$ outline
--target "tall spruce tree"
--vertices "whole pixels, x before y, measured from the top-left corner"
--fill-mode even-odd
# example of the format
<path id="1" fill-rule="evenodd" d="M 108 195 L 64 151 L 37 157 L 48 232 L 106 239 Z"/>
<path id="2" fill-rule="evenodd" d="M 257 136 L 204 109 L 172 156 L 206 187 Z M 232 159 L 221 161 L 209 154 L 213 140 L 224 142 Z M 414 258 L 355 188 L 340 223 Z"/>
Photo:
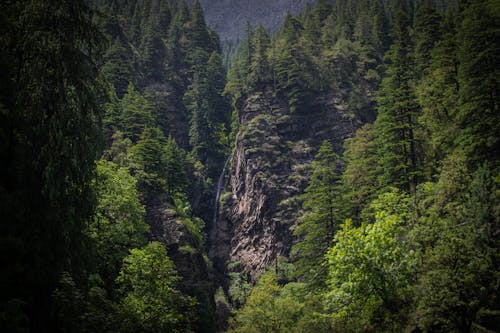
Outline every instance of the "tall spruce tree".
<path id="1" fill-rule="evenodd" d="M 378 107 L 378 116 L 374 126 L 374 132 L 377 149 L 378 165 L 378 181 L 380 187 L 393 186 L 410 191 L 414 194 L 418 180 L 419 173 L 419 158 L 417 154 L 417 144 L 415 136 L 415 130 L 419 109 L 413 89 L 413 76 L 412 45 L 409 34 L 410 23 L 408 15 L 403 6 L 398 12 L 395 21 L 393 31 L 394 42 L 386 56 L 387 64 L 386 76 L 383 80 L 377 97 Z"/>
<path id="2" fill-rule="evenodd" d="M 333 152 L 333 148 L 329 141 L 324 141 L 319 150 L 312 165 L 313 171 L 308 185 L 303 196 L 303 201 L 304 214 L 299 220 L 294 232 L 295 236 L 299 237 L 300 241 L 294 245 L 292 251 L 297 258 L 295 263 L 297 274 L 300 278 L 317 288 L 323 286 L 325 273 L 324 256 L 327 250 L 332 244 L 335 232 L 342 220 L 340 210 L 339 179 L 338 170 L 339 157 Z"/>

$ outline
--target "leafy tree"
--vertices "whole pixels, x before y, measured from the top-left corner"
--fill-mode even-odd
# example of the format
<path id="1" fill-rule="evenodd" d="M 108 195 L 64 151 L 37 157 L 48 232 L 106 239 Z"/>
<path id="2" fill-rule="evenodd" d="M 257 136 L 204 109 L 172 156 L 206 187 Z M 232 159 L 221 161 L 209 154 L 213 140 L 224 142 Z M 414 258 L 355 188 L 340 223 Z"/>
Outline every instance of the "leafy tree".
<path id="1" fill-rule="evenodd" d="M 98 202 L 94 219 L 90 222 L 86 231 L 93 243 L 93 257 L 97 260 L 94 266 L 102 278 L 106 280 L 109 289 L 118 274 L 123 258 L 127 256 L 129 249 L 143 246 L 146 242 L 146 235 L 149 229 L 148 225 L 144 223 L 145 209 L 141 204 L 136 186 L 137 181 L 130 175 L 127 168 L 118 166 L 112 162 L 99 161 L 97 165 L 97 179 L 93 182 Z"/>
<path id="2" fill-rule="evenodd" d="M 123 311 L 129 316 L 126 324 L 126 331 L 169 332 L 182 332 L 189 328 L 192 318 L 193 308 L 196 302 L 191 298 L 182 294 L 176 287 L 179 280 L 174 264 L 168 257 L 165 246 L 157 242 L 152 242 L 143 248 L 131 250 L 129 256 L 124 259 L 123 266 L 117 279 L 124 296 L 122 302 Z"/>
<path id="3" fill-rule="evenodd" d="M 260 277 L 259 281 L 256 286 L 252 290 L 243 308 L 237 312 L 231 324 L 230 332 L 298 332 L 296 329 L 296 322 L 302 311 L 304 305 L 299 303 L 295 298 L 293 293 L 286 293 L 283 289 L 277 282 L 276 277 L 270 273 L 266 273 Z"/>
<path id="4" fill-rule="evenodd" d="M 327 281 L 328 285 L 325 301 L 332 314 L 333 325 L 337 331 L 352 332 L 359 332 L 370 326 L 377 331 L 398 331 L 402 329 L 401 319 L 408 315 L 408 304 L 411 294 L 411 285 L 414 281 L 416 257 L 405 242 L 402 235 L 408 222 L 409 201 L 407 196 L 397 191 L 392 191 L 382 195 L 372 203 L 376 220 L 374 224 L 364 224 L 357 228 L 353 226 L 351 220 L 347 220 L 335 236 L 335 244 L 329 251 L 327 255 L 329 272 Z"/>

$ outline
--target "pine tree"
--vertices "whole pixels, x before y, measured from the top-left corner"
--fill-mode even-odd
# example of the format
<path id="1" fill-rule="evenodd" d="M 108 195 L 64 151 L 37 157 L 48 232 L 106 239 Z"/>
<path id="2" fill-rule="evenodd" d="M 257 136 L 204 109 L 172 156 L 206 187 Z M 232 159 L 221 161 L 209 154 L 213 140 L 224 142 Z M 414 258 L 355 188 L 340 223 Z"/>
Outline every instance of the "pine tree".
<path id="1" fill-rule="evenodd" d="M 414 51 L 415 55 L 415 68 L 417 76 L 421 77 L 422 75 L 426 74 L 426 70 L 429 65 L 431 52 L 435 44 L 439 39 L 441 17 L 436 11 L 431 4 L 426 1 L 419 6 L 416 12 L 414 22 L 414 39 L 415 47 Z"/>
<path id="2" fill-rule="evenodd" d="M 303 196 L 303 204 L 304 212 L 295 229 L 294 234 L 300 239 L 293 247 L 292 253 L 297 257 L 295 264 L 298 276 L 315 287 L 321 287 L 324 281 L 324 255 L 332 243 L 335 232 L 342 220 L 340 212 L 339 190 L 338 157 L 333 151 L 332 145 L 328 141 L 324 141 L 319 150 L 312 165 L 313 171 L 311 178 Z"/>
<path id="3" fill-rule="evenodd" d="M 190 31 L 189 36 L 190 46 L 191 50 L 198 48 L 203 49 L 210 45 L 208 32 L 204 17 L 203 11 L 199 0 L 196 0 L 191 10 L 190 25 Z"/>
<path id="4" fill-rule="evenodd" d="M 188 180 L 185 169 L 185 156 L 183 156 L 183 152 L 172 137 L 169 137 L 166 142 L 164 146 L 165 173 L 166 183 L 166 189 L 168 194 L 172 197 L 177 193 L 185 193 L 188 184 Z"/>
<path id="5" fill-rule="evenodd" d="M 254 33 L 253 41 L 254 51 L 250 66 L 249 80 L 251 85 L 254 86 L 263 83 L 268 83 L 271 79 L 271 70 L 269 62 L 267 53 L 270 47 L 271 42 L 267 32 L 263 25 L 259 24 Z"/>
<path id="6" fill-rule="evenodd" d="M 419 158 L 417 154 L 417 143 L 415 137 L 416 119 L 419 109 L 412 86 L 413 74 L 413 64 L 411 60 L 412 45 L 409 36 L 409 21 L 408 16 L 402 9 L 397 15 L 394 30 L 394 42 L 387 56 L 388 62 L 386 76 L 383 80 L 377 97 L 378 105 L 378 116 L 374 126 L 375 139 L 377 148 L 378 166 L 378 177 L 379 187 L 393 186 L 410 191 L 414 194 L 418 180 L 419 164 Z"/>
<path id="7" fill-rule="evenodd" d="M 220 53 L 213 51 L 206 65 L 207 86 L 208 90 L 207 95 L 209 107 L 208 116 L 210 123 L 215 125 L 222 124 L 227 128 L 229 127 L 230 115 L 230 106 L 228 101 L 224 95 L 225 81 L 226 81 L 225 77 L 226 75 L 225 70 Z"/>
<path id="8" fill-rule="evenodd" d="M 376 156 L 373 144 L 373 125 L 367 124 L 358 130 L 353 138 L 347 139 L 344 144 L 345 148 L 343 158 L 346 162 L 346 166 L 342 178 L 342 189 L 344 200 L 351 211 L 349 215 L 355 225 L 360 225 L 364 215 L 363 213 L 373 198 L 374 190 L 376 185 L 374 172 L 376 165 Z"/>
<path id="9" fill-rule="evenodd" d="M 128 137 L 134 142 L 136 142 L 145 129 L 154 126 L 154 120 L 151 113 L 151 106 L 146 99 L 135 88 L 132 84 L 130 84 L 127 92 L 124 96 L 121 102 L 122 113 L 119 127 L 127 137 Z"/>
<path id="10" fill-rule="evenodd" d="M 301 33 L 303 29 L 301 22 L 298 19 L 287 13 L 283 24 L 275 67 L 278 89 L 278 91 L 282 93 L 287 97 L 291 112 L 293 112 L 305 105 L 309 97 L 309 91 L 307 87 L 310 82 L 306 78 L 307 73 L 303 70 L 304 64 L 306 61 L 303 50 L 299 44 Z"/>
<path id="11" fill-rule="evenodd" d="M 37 0 L 18 2 L 3 2 L 0 6 L 2 48 L 0 52 L 1 86 L 0 158 L 2 162 L 0 176 L 0 237 L 3 273 L 0 279 L 1 326 L 7 330 L 52 332 L 58 331 L 53 293 L 63 271 L 67 272 L 78 282 L 86 280 L 85 269 L 88 253 L 84 246 L 85 238 L 82 232 L 93 211 L 94 203 L 91 184 L 99 151 L 101 108 L 98 102 L 99 92 L 105 89 L 98 80 L 98 66 L 103 49 L 104 37 L 94 23 L 93 14 L 86 2 Z"/>
<path id="12" fill-rule="evenodd" d="M 500 62 L 500 21 L 497 1 L 474 0 L 467 8 L 463 14 L 464 18 L 458 32 L 459 46 L 458 58 L 459 62 L 458 73 L 459 95 L 459 111 L 457 119 L 459 126 L 462 130 L 456 141 L 459 148 L 465 150 L 475 163 L 479 163 L 484 160 L 493 160 L 497 163 L 500 152 L 500 96 L 499 92 Z"/>
<path id="13" fill-rule="evenodd" d="M 208 150 L 211 142 L 210 137 L 208 114 L 208 105 L 206 79 L 197 73 L 195 73 L 193 80 L 184 97 L 186 107 L 191 113 L 189 136 L 189 142 L 193 150 L 193 151 L 200 161 L 205 162 L 208 156 Z"/>
<path id="14" fill-rule="evenodd" d="M 104 55 L 103 60 L 105 61 L 101 71 L 107 80 L 112 83 L 119 98 L 121 98 L 125 93 L 129 84 L 134 82 L 134 76 L 135 72 L 132 58 L 130 50 L 123 45 L 119 38 L 115 38 L 113 42 Z"/>
<path id="15" fill-rule="evenodd" d="M 165 190 L 166 183 L 165 176 L 165 164 L 163 149 L 164 137 L 160 130 L 156 128 L 145 128 L 142 132 L 136 144 L 130 150 L 129 155 L 130 165 L 129 167 L 133 176 L 138 180 L 138 188 L 141 194 L 141 199 L 143 204 L 147 204 L 150 200 Z"/>

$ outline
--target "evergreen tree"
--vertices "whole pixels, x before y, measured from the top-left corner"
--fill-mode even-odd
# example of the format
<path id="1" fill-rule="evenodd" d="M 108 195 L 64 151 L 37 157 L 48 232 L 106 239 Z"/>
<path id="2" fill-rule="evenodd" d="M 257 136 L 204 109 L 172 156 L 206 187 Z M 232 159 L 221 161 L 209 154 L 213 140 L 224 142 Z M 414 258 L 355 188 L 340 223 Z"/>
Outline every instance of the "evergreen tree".
<path id="1" fill-rule="evenodd" d="M 422 76 L 425 72 L 431 59 L 430 54 L 435 44 L 439 39 L 441 17 L 436 11 L 434 7 L 426 1 L 419 6 L 416 12 L 414 21 L 415 65 L 416 72 L 418 76 Z"/>
<path id="2" fill-rule="evenodd" d="M 78 283 L 85 279 L 85 265 L 88 254 L 84 247 L 85 239 L 82 230 L 91 217 L 94 205 L 91 184 L 99 148 L 101 109 L 98 103 L 99 92 L 104 90 L 98 79 L 98 66 L 104 38 L 93 22 L 93 13 L 86 2 L 36 0 L 38 1 L 4 2 L 0 5 L 1 21 L 0 37 L 3 46 L 0 52 L 1 80 L 0 158 L 2 162 L 0 176 L 0 242 L 2 246 L 2 266 L 4 271 L 0 281 L 1 327 L 15 331 L 53 332 L 58 330 L 52 293 L 63 271 L 67 271 Z"/>
<path id="3" fill-rule="evenodd" d="M 363 217 L 363 213 L 368 206 L 372 198 L 375 187 L 375 176 L 374 172 L 376 165 L 376 156 L 373 144 L 373 125 L 367 124 L 358 130 L 353 138 L 347 139 L 344 144 L 345 150 L 343 158 L 346 163 L 346 167 L 342 176 L 342 191 L 345 198 L 344 202 L 348 205 L 351 211 L 349 215 L 355 225 L 359 225 Z"/>
<path id="4" fill-rule="evenodd" d="M 472 1 L 463 14 L 464 18 L 458 32 L 459 46 L 458 58 L 459 62 L 458 72 L 459 96 L 460 105 L 457 119 L 461 132 L 457 138 L 456 144 L 470 156 L 475 163 L 479 163 L 484 160 L 493 160 L 497 162 L 500 155 L 500 130 L 499 107 L 500 103 L 499 84 L 499 58 L 500 46 L 499 29 L 500 21 L 497 1 L 477 1 Z"/>
<path id="5" fill-rule="evenodd" d="M 324 141 L 319 150 L 312 165 L 313 171 L 311 178 L 303 196 L 303 204 L 304 212 L 295 229 L 294 234 L 300 241 L 293 246 L 293 252 L 297 259 L 295 263 L 298 276 L 305 281 L 315 287 L 321 287 L 324 280 L 324 255 L 333 242 L 333 238 L 340 221 L 342 221 L 340 209 L 339 193 L 338 156 L 334 154 L 332 146 L 328 141 Z"/>
<path id="6" fill-rule="evenodd" d="M 138 185 L 141 195 L 141 200 L 146 205 L 152 198 L 165 190 L 166 181 L 165 180 L 165 163 L 162 146 L 164 138 L 160 130 L 156 128 L 145 128 L 136 144 L 130 150 L 129 155 L 131 172 L 138 181 Z"/>
<path id="7" fill-rule="evenodd" d="M 130 84 L 127 92 L 122 101 L 122 113 L 120 121 L 120 128 L 126 136 L 130 138 L 134 142 L 136 142 L 145 129 L 154 126 L 154 120 L 151 114 L 151 106 L 146 99 L 136 90 L 134 86 Z"/>
<path id="8" fill-rule="evenodd" d="M 204 49 L 210 44 L 208 31 L 206 25 L 202 8 L 199 0 L 195 0 L 194 4 L 191 10 L 190 25 L 190 33 L 189 37 L 191 50 L 196 49 L 194 48 Z"/>
<path id="9" fill-rule="evenodd" d="M 271 42 L 266 30 L 263 25 L 258 25 L 254 33 L 253 41 L 253 45 L 255 50 L 251 61 L 249 77 L 248 78 L 252 86 L 254 86 L 261 83 L 265 83 L 271 80 L 271 71 L 267 53 L 270 47 L 270 42 Z"/>
<path id="10" fill-rule="evenodd" d="M 386 74 L 378 94 L 378 116 L 374 126 L 375 139 L 377 148 L 378 166 L 378 181 L 381 188 L 388 186 L 394 186 L 408 190 L 414 194 L 419 174 L 419 158 L 417 154 L 417 144 L 415 136 L 416 120 L 419 109 L 413 89 L 412 84 L 413 77 L 411 55 L 412 47 L 408 32 L 409 26 L 408 16 L 402 9 L 397 15 L 394 30 L 394 42 L 387 56 L 389 61 Z"/>
<path id="11" fill-rule="evenodd" d="M 134 83 L 134 76 L 135 72 L 133 63 L 133 59 L 131 56 L 131 51 L 125 47 L 119 39 L 116 37 L 104 55 L 103 59 L 105 63 L 101 69 L 101 71 L 107 80 L 112 83 L 116 92 L 117 96 L 121 98 L 126 93 L 128 85 Z"/>
<path id="12" fill-rule="evenodd" d="M 163 65 L 166 54 L 166 51 L 164 43 L 160 37 L 156 23 L 154 21 L 150 21 L 148 25 L 144 28 L 144 32 L 141 44 L 142 55 L 141 56 L 141 69 L 145 80 L 152 80 L 156 82 L 163 82 L 165 78 L 164 65 Z"/>
<path id="13" fill-rule="evenodd" d="M 299 44 L 300 35 L 303 28 L 299 20 L 288 13 L 285 18 L 280 38 L 279 54 L 277 56 L 275 68 L 278 86 L 278 91 L 282 93 L 287 97 L 290 108 L 292 112 L 303 106 L 307 101 L 309 92 L 307 88 L 308 82 L 305 77 L 305 73 L 303 70 L 305 59 L 304 60 L 302 49 Z"/>
<path id="14" fill-rule="evenodd" d="M 183 193 L 187 191 L 188 180 L 185 168 L 186 164 L 184 153 L 177 145 L 176 141 L 171 137 L 169 137 L 166 142 L 164 146 L 165 173 L 166 185 L 166 189 L 168 194 L 172 197 L 177 193 Z"/>

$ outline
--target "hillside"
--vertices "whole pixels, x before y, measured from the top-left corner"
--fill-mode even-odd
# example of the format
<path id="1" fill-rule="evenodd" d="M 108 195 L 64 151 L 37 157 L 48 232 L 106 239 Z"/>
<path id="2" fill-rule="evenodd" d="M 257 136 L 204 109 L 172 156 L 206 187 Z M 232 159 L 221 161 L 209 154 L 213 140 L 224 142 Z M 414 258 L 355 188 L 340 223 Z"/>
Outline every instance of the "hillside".
<path id="1" fill-rule="evenodd" d="M 248 21 L 252 26 L 257 26 L 260 22 L 267 28 L 273 31 L 277 30 L 281 25 L 287 11 L 295 15 L 300 13 L 308 3 L 314 3 L 314 1 L 306 0 L 276 0 L 272 1 L 258 0 L 200 0 L 205 13 L 207 24 L 219 34 L 221 41 L 235 41 L 242 38 L 246 22 Z"/>
<path id="2" fill-rule="evenodd" d="M 302 1 L 105 0 L 85 1 L 51 0 L 20 0 L 0 3 L 0 186 L 0 240 L 2 271 L 0 278 L 0 325 L 2 332 L 151 333 L 161 332 L 296 333 L 448 332 L 495 333 L 500 325 L 500 94 L 500 0 L 439 1 L 353 0 L 319 0 L 309 7 Z"/>

